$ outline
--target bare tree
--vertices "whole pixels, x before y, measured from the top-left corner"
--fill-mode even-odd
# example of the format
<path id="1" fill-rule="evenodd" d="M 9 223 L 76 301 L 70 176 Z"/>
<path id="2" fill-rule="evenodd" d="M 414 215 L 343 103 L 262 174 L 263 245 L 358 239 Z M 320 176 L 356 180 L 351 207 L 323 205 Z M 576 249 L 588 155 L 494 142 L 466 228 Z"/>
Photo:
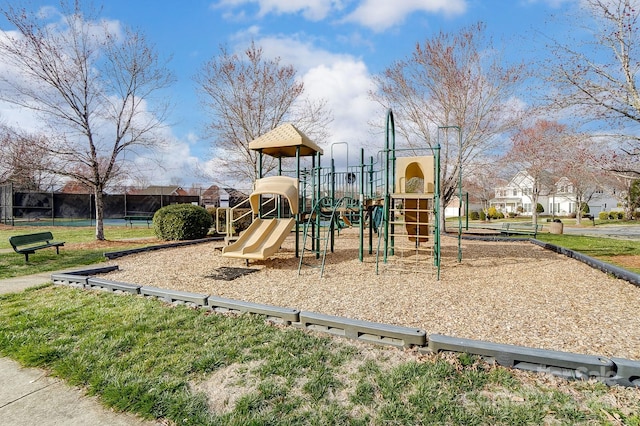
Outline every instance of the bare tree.
<path id="1" fill-rule="evenodd" d="M 532 181 L 523 183 L 523 189 L 527 188 L 531 189 L 530 197 L 532 206 L 532 222 L 537 225 L 537 206 L 540 196 L 552 194 L 556 174 L 554 168 L 564 157 L 562 149 L 562 141 L 567 127 L 554 121 L 538 120 L 534 125 L 519 130 L 512 139 L 512 144 L 505 156 L 505 160 L 520 171 L 526 172 Z"/>
<path id="2" fill-rule="evenodd" d="M 84 12 L 79 1 L 69 2 L 62 0 L 60 20 L 53 23 L 41 14 L 12 6 L 1 7 L 0 12 L 16 30 L 3 32 L 0 41 L 0 55 L 13 72 L 1 77 L 4 85 L 0 93 L 0 99 L 36 113 L 41 120 L 42 132 L 52 136 L 41 140 L 41 147 L 52 160 L 46 171 L 74 179 L 92 188 L 95 194 L 96 220 L 96 239 L 104 241 L 103 214 L 103 196 L 105 189 L 119 173 L 126 171 L 119 164 L 125 153 L 138 149 L 152 148 L 160 142 L 155 131 L 161 127 L 166 114 L 166 104 L 153 102 L 154 96 L 173 82 L 173 76 L 141 33 L 124 28 L 114 28 L 107 22 L 98 18 L 93 10 Z M 151 105 L 157 105 L 158 109 L 150 110 Z"/>
<path id="3" fill-rule="evenodd" d="M 11 182 L 16 190 L 27 191 L 47 190 L 57 181 L 57 177 L 46 172 L 49 167 L 50 159 L 42 148 L 43 144 L 41 140 L 44 136 L 26 134 L 21 136 L 13 130 L 2 126 L 0 138 L 0 183 Z"/>
<path id="4" fill-rule="evenodd" d="M 612 129 L 610 137 L 619 137 L 626 155 L 640 155 L 640 138 L 637 132 L 637 126 L 640 122 L 640 93 L 638 89 L 638 73 L 640 69 L 640 58 L 637 53 L 640 41 L 640 33 L 638 23 L 640 8 L 636 0 L 581 0 L 580 5 L 582 14 L 569 16 L 567 20 L 568 27 L 573 29 L 570 34 L 564 35 L 561 40 L 552 40 L 548 46 L 553 59 L 546 58 L 542 68 L 546 70 L 545 80 L 554 89 L 548 92 L 548 102 L 557 109 L 570 111 L 575 119 L 590 121 L 603 121 Z"/>
<path id="5" fill-rule="evenodd" d="M 326 128 L 331 119 L 324 100 L 312 100 L 304 97 L 304 85 L 297 77 L 296 69 L 291 65 L 282 65 L 280 58 L 270 59 L 265 57 L 263 49 L 252 42 L 242 55 L 229 52 L 226 47 L 220 47 L 220 54 L 206 63 L 195 78 L 196 82 L 202 93 L 202 101 L 210 116 L 208 131 L 213 141 L 212 145 L 223 167 L 222 171 L 242 182 L 252 182 L 258 177 L 257 154 L 249 149 L 250 142 L 287 121 L 290 122 L 316 142 L 320 142 L 327 138 Z M 263 173 L 267 173 L 278 165 L 273 159 L 265 158 Z"/>
<path id="6" fill-rule="evenodd" d="M 640 157 L 633 155 L 629 155 L 618 147 L 613 144 L 609 144 L 600 154 L 597 158 L 597 162 L 604 173 L 607 184 L 614 189 L 614 196 L 624 208 L 627 219 L 633 219 L 633 211 L 635 202 L 631 199 L 633 196 L 632 191 L 633 183 L 640 177 Z"/>
<path id="7" fill-rule="evenodd" d="M 375 78 L 380 91 L 372 93 L 372 97 L 384 106 L 393 109 L 397 129 L 409 147 L 417 149 L 433 148 L 439 141 L 441 148 L 442 177 L 441 182 L 441 199 L 446 206 L 455 194 L 461 170 L 466 174 L 473 173 L 473 164 L 483 164 L 480 158 L 499 145 L 502 137 L 521 123 L 521 112 L 517 103 L 513 101 L 516 89 L 525 76 L 523 66 L 504 67 L 491 40 L 484 38 L 485 26 L 479 23 L 454 34 L 440 33 L 422 44 L 418 43 L 411 57 L 397 62 Z M 460 129 L 461 138 L 451 130 L 451 125 Z M 447 126 L 449 130 L 439 132 L 437 128 Z"/>
<path id="8" fill-rule="evenodd" d="M 570 184 L 571 192 L 567 195 L 576 203 L 576 223 L 580 225 L 584 208 L 606 185 L 607 177 L 598 160 L 598 155 L 590 138 L 586 135 L 565 131 L 562 140 L 562 145 L 559 158 L 553 164 L 556 175 L 566 178 Z"/>

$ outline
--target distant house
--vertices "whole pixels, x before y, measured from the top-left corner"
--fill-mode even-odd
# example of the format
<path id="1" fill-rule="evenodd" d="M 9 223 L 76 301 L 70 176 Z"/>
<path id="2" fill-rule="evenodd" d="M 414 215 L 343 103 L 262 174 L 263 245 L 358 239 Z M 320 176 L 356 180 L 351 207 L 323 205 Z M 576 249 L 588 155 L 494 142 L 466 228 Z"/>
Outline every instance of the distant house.
<path id="1" fill-rule="evenodd" d="M 127 192 L 131 195 L 152 195 L 175 196 L 186 196 L 190 194 L 180 186 L 150 186 L 143 189 L 134 189 Z"/>
<path id="2" fill-rule="evenodd" d="M 93 194 L 93 189 L 89 186 L 83 183 L 73 180 L 68 182 L 61 188 L 60 192 L 67 194 Z"/>
<path id="3" fill-rule="evenodd" d="M 248 195 L 242 192 L 232 188 L 221 188 L 215 184 L 204 190 L 201 196 L 201 202 L 206 207 L 233 207 L 248 199 Z"/>
<path id="4" fill-rule="evenodd" d="M 242 192 L 233 188 L 223 188 L 224 196 L 221 196 L 221 202 L 226 198 L 229 207 L 234 207 L 241 203 L 249 198 L 249 195 Z"/>
<path id="5" fill-rule="evenodd" d="M 527 215 L 532 215 L 533 203 L 533 189 L 534 179 L 526 172 L 520 171 L 507 183 L 495 188 L 495 196 L 488 204 L 505 214 L 512 213 Z M 568 215 L 576 213 L 578 209 L 577 202 L 577 192 L 572 182 L 566 176 L 559 179 L 550 179 L 548 184 L 543 186 L 539 194 L 537 202 L 543 206 L 545 214 Z M 618 200 L 614 197 L 615 190 L 608 188 L 599 188 L 590 193 L 590 199 L 586 200 L 590 214 L 595 215 L 602 211 L 608 211 L 617 206 Z"/>

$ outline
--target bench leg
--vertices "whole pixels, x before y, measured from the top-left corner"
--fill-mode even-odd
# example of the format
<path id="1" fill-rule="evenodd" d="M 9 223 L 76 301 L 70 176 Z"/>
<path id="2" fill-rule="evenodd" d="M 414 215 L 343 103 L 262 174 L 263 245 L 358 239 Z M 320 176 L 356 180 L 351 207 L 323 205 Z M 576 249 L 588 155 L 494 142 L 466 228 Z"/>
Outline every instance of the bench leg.
<path id="1" fill-rule="evenodd" d="M 54 247 L 56 248 L 56 251 L 59 256 L 59 246 Z"/>
<path id="2" fill-rule="evenodd" d="M 28 253 L 24 253 L 25 257 L 25 263 L 28 263 L 28 255 L 29 255 Z"/>

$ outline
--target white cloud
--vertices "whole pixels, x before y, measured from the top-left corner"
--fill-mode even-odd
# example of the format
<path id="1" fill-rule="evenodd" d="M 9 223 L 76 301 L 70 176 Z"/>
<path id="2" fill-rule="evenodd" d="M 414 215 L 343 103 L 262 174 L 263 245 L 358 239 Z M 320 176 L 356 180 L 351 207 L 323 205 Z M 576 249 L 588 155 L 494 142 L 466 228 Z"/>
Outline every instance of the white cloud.
<path id="1" fill-rule="evenodd" d="M 257 45 L 263 48 L 265 56 L 270 58 L 281 57 L 281 64 L 293 65 L 298 72 L 299 78 L 305 83 L 305 95 L 312 99 L 324 99 L 334 118 L 330 126 L 330 143 L 349 142 L 349 163 L 359 160 L 359 148 L 370 139 L 369 121 L 380 115 L 380 122 L 384 122 L 384 113 L 376 103 L 369 99 L 369 91 L 375 90 L 375 85 L 366 64 L 359 58 L 352 55 L 332 52 L 319 48 L 310 41 L 302 40 L 301 36 L 279 37 L 275 36 L 261 37 L 256 28 L 252 28 L 246 32 L 237 34 L 235 38 L 237 51 L 244 49 L 249 39 L 254 39 Z M 335 148 L 334 152 L 347 152 L 342 146 Z M 325 150 L 325 155 L 330 156 L 330 145 Z"/>
<path id="2" fill-rule="evenodd" d="M 342 9 L 342 1 L 338 0 L 289 0 L 285 1 L 279 0 L 222 0 L 213 5 L 216 7 L 231 9 L 237 8 L 247 4 L 256 4 L 259 9 L 258 15 L 261 17 L 272 13 L 277 15 L 286 14 L 294 14 L 301 13 L 304 18 L 311 21 L 319 21 L 326 18 L 332 12 Z"/>
<path id="3" fill-rule="evenodd" d="M 184 186 L 188 186 L 193 182 L 197 181 L 197 170 L 199 166 L 199 159 L 194 156 L 191 151 L 191 136 L 187 135 L 187 140 L 182 140 L 174 136 L 168 127 L 157 133 L 159 138 L 165 142 L 149 151 L 136 150 L 138 151 L 126 153 L 126 159 L 133 169 L 133 175 L 142 176 L 148 184 L 159 185 L 178 184 Z"/>
<path id="4" fill-rule="evenodd" d="M 336 61 L 330 64 L 317 66 L 309 70 L 303 77 L 307 94 L 314 98 L 322 98 L 326 99 L 334 117 L 332 125 L 332 141 L 337 142 L 345 141 L 359 146 L 368 139 L 368 121 L 377 109 L 376 105 L 369 97 L 369 91 L 374 88 L 374 84 L 365 64 L 354 59 Z"/>
<path id="5" fill-rule="evenodd" d="M 559 8 L 565 4 L 570 3 L 576 3 L 577 0 L 526 0 L 526 3 L 533 4 L 537 4 L 542 3 L 547 5 L 553 8 Z"/>
<path id="6" fill-rule="evenodd" d="M 344 61 L 354 60 L 352 55 L 335 53 L 316 47 L 311 41 L 303 41 L 295 35 L 286 37 L 263 37 L 256 40 L 256 44 L 262 47 L 265 54 L 269 57 L 281 57 L 281 64 L 290 64 L 294 66 L 300 74 L 304 74 L 310 69 L 322 65 L 329 65 L 337 62 Z"/>
<path id="7" fill-rule="evenodd" d="M 351 55 L 334 53 L 318 48 L 309 42 L 303 42 L 295 38 L 283 38 L 269 37 L 256 40 L 257 44 L 263 47 L 265 54 L 270 57 L 280 56 L 283 63 L 294 65 L 305 85 L 305 94 L 313 99 L 323 99 L 327 101 L 327 106 L 331 111 L 334 119 L 330 126 L 330 144 L 345 142 L 349 143 L 349 164 L 356 164 L 359 160 L 359 150 L 370 138 L 369 121 L 379 115 L 382 122 L 384 111 L 380 112 L 379 106 L 369 98 L 369 92 L 376 88 L 366 64 L 360 59 Z M 340 159 L 342 163 L 346 163 L 346 150 L 343 144 L 334 148 L 334 154 L 341 153 L 345 157 Z M 331 146 L 326 146 L 325 154 L 328 158 L 331 153 Z"/>
<path id="8" fill-rule="evenodd" d="M 440 13 L 447 15 L 456 15 L 464 13 L 467 8 L 466 0 L 398 0 L 394 1 L 382 0 L 365 0 L 352 12 L 342 20 L 346 22 L 353 22 L 368 27 L 377 32 L 383 31 L 394 26 L 402 23 L 407 16 L 415 12 Z"/>

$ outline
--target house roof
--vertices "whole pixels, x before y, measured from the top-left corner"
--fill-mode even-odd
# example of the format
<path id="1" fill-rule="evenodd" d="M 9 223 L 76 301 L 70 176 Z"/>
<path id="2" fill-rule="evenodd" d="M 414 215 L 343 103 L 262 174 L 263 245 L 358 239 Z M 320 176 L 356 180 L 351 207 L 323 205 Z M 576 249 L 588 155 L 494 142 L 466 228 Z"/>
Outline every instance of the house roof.
<path id="1" fill-rule="evenodd" d="M 68 181 L 61 190 L 62 193 L 73 194 L 89 194 L 93 193 L 92 188 L 85 184 L 77 181 Z"/>
<path id="2" fill-rule="evenodd" d="M 323 150 L 292 124 L 287 123 L 281 125 L 250 142 L 249 148 L 256 151 L 261 151 L 265 154 L 278 158 L 283 157 L 295 157 L 298 147 L 300 151 L 300 156 L 311 156 L 317 153 L 323 154 Z"/>
<path id="3" fill-rule="evenodd" d="M 187 193 L 182 187 L 178 186 L 150 186 L 143 189 L 139 189 L 130 191 L 130 194 L 147 195 L 187 195 Z"/>

